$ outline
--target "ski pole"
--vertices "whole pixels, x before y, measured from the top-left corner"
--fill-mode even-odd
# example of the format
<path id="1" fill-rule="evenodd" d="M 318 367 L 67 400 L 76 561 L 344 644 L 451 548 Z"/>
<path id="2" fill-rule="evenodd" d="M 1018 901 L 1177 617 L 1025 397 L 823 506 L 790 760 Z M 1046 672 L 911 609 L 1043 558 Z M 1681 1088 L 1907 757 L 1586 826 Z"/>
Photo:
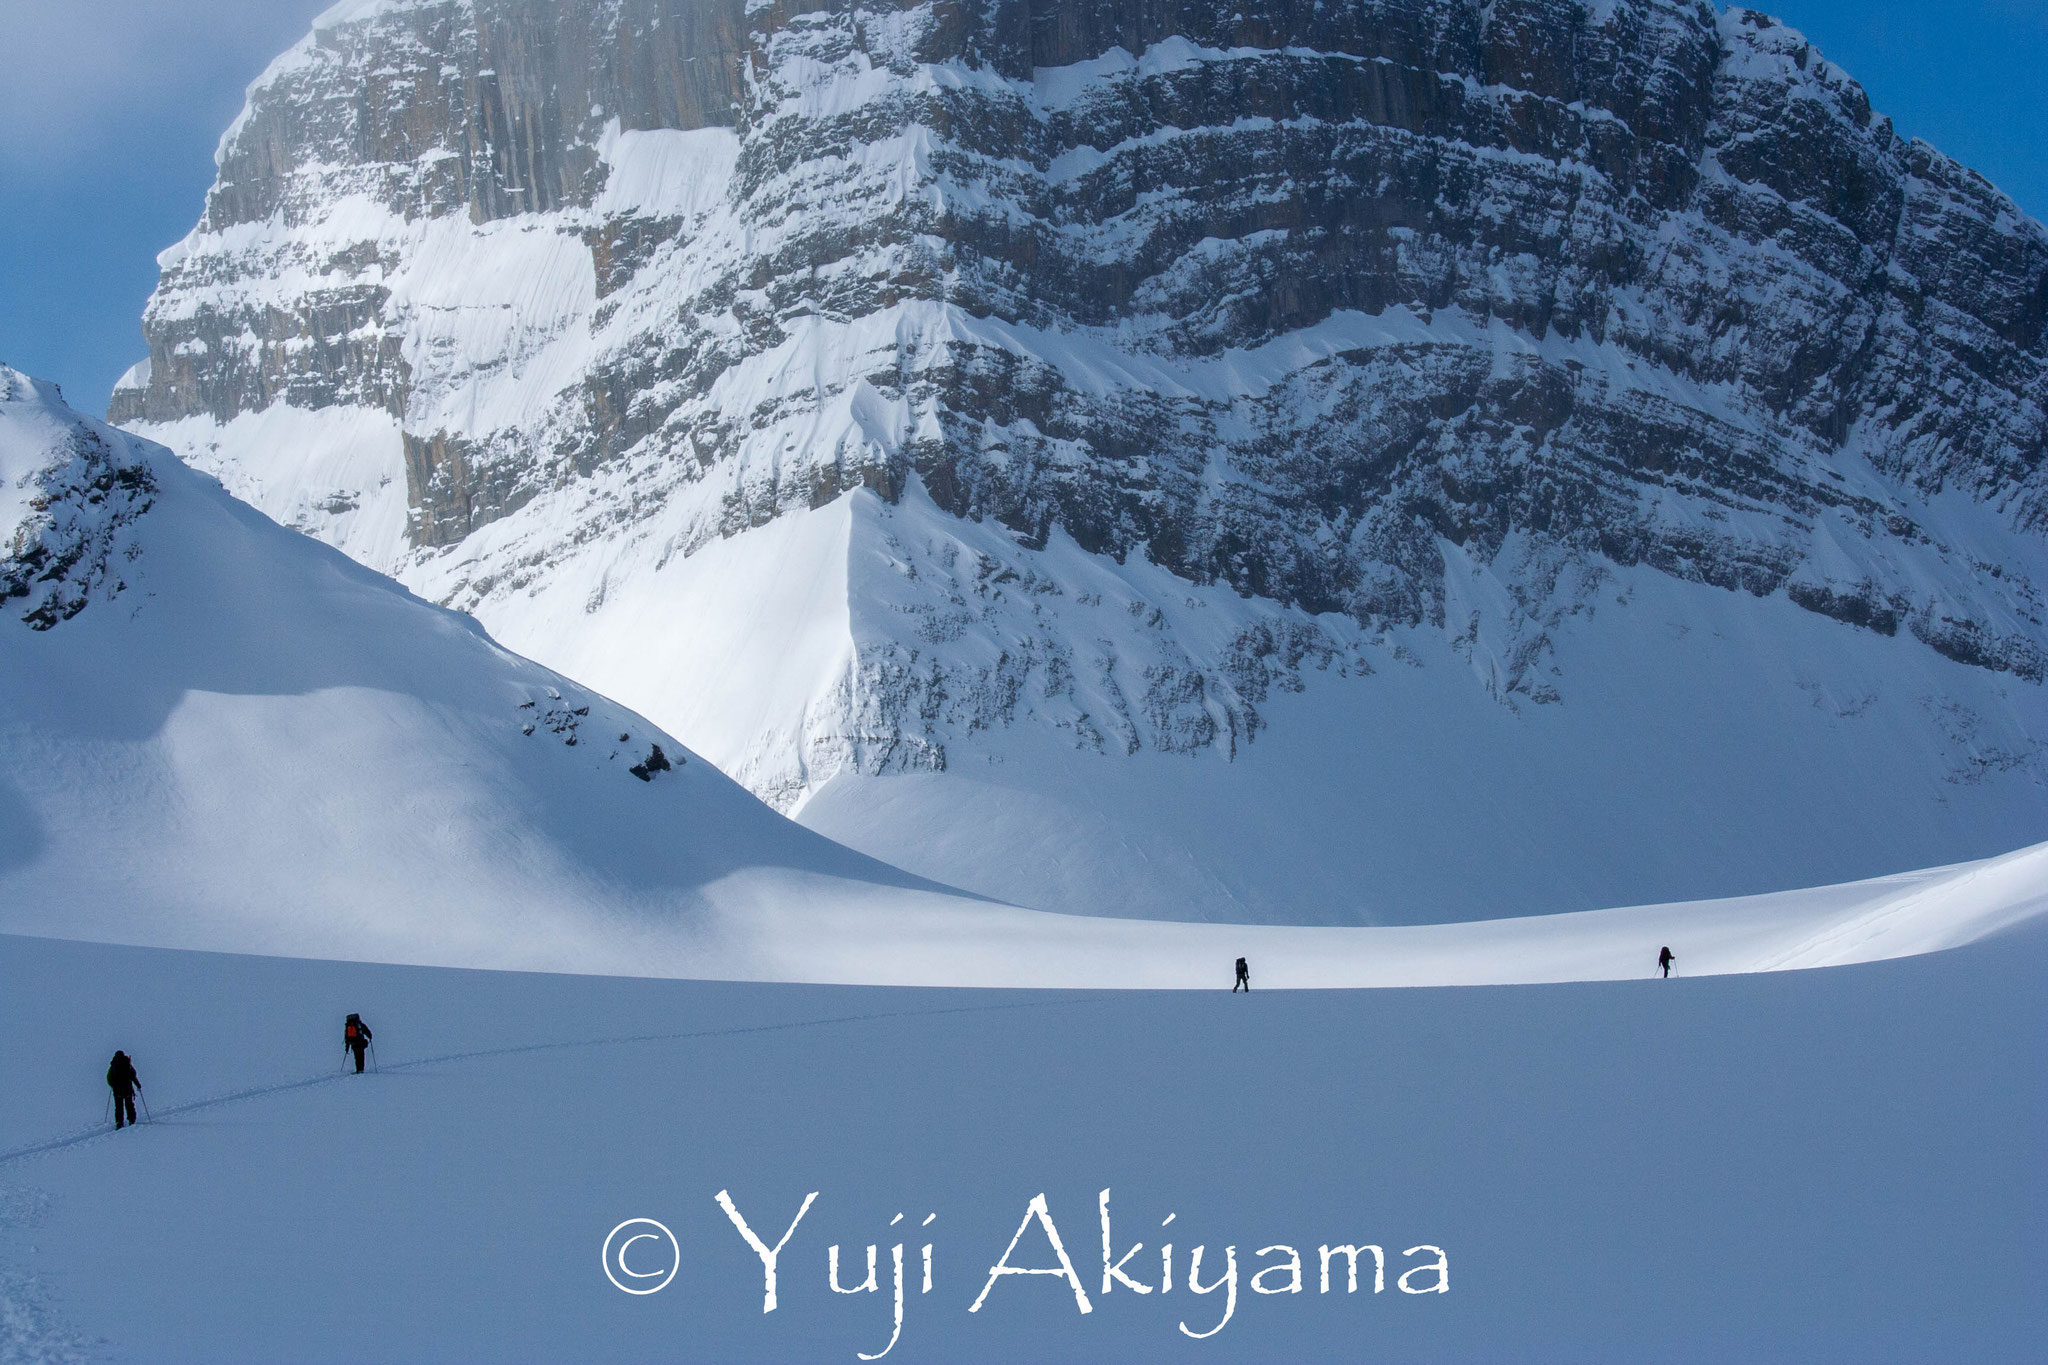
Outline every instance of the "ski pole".
<path id="1" fill-rule="evenodd" d="M 153 1118 L 150 1114 L 148 1103 L 142 1087 L 138 1082 L 137 1089 L 138 1097 L 142 1099 L 144 1117 L 148 1121 L 153 1122 Z"/>
<path id="2" fill-rule="evenodd" d="M 107 1122 L 111 1122 L 112 1118 L 112 1109 L 113 1097 L 110 1090 L 103 1113 L 103 1121 Z"/>
<path id="3" fill-rule="evenodd" d="M 381 1068 L 378 1059 L 377 1051 L 374 1044 L 374 1040 L 371 1040 L 369 1046 L 370 1055 L 373 1072 L 380 1072 Z"/>

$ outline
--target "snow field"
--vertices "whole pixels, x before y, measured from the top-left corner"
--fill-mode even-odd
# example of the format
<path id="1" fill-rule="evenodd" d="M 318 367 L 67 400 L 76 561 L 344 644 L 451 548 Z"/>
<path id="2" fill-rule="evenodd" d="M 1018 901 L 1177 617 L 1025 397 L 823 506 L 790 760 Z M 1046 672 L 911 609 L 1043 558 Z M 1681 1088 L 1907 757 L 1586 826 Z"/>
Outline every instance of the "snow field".
<path id="1" fill-rule="evenodd" d="M 0 1047 L 11 1094 L 0 1142 L 0 1341 L 20 1359 L 82 1339 L 89 1358 L 362 1360 L 627 1359 L 837 1361 L 880 1352 L 892 1335 L 892 1249 L 904 1247 L 905 1321 L 889 1360 L 1299 1360 L 1362 1353 L 1387 1360 L 2027 1360 L 2039 1340 L 2043 1105 L 2033 1077 L 2048 1029 L 2037 986 L 2048 944 L 2038 925 L 1956 952 L 1823 972 L 1536 987 L 1350 992 L 1002 992 L 748 985 L 396 968 L 0 938 Z M 600 1248 L 617 1223 L 644 1216 L 674 1231 L 680 1271 L 657 1295 L 623 1295 L 604 1278 Z M 988 1278 L 1040 1194 L 1092 1310 L 1057 1276 Z M 106 1057 L 119 1045 L 136 1057 L 156 1123 L 18 1155 L 99 1123 Z M 1380 1245 L 1389 1273 L 1374 1295 L 1368 1258 L 1358 1294 L 1318 1288 L 1320 1246 Z M 778 1258 L 777 1310 L 763 1314 L 763 1267 L 714 1198 L 721 1190 L 770 1246 L 817 1192 Z M 359 1009 L 377 1032 L 382 1074 L 340 1075 L 339 1024 Z M 1102 1190 L 1109 1189 L 1113 1253 L 1151 1294 L 1102 1286 Z M 1397 1275 L 1433 1258 L 1421 1245 L 1444 1249 L 1449 1292 L 1403 1294 Z M 1255 1292 L 1251 1275 L 1286 1259 L 1278 1246 L 1304 1256 L 1302 1292 Z M 1035 1222 L 1007 1264 L 1057 1268 Z M 837 1244 L 842 1288 L 858 1286 L 876 1247 L 877 1289 L 834 1294 L 826 1273 Z M 1160 1295 L 1162 1243 L 1174 1244 L 1174 1288 Z M 933 1246 L 933 1289 L 920 1291 L 924 1245 Z"/>

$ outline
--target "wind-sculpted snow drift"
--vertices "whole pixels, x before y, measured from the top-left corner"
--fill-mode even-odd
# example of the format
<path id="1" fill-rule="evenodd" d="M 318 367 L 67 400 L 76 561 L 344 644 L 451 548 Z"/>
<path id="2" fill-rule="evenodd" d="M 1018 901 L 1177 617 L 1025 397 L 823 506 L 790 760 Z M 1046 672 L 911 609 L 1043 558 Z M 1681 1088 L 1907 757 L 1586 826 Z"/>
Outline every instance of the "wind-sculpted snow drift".
<path id="1" fill-rule="evenodd" d="M 263 508 L 486 623 L 505 641 L 651 714 L 773 804 L 895 862 L 1006 898 L 1061 909 L 1243 919 L 1427 919 L 1759 890 L 1981 856 L 2040 838 L 2047 821 L 2042 452 L 2048 429 L 2048 234 L 1988 183 L 1875 115 L 1858 86 L 1782 24 L 1693 0 L 1365 0 L 1349 6 L 1046 0 L 813 7 L 753 0 L 370 0 L 338 6 L 252 86 L 198 227 L 169 252 L 145 322 L 150 351 L 112 406 Z"/>

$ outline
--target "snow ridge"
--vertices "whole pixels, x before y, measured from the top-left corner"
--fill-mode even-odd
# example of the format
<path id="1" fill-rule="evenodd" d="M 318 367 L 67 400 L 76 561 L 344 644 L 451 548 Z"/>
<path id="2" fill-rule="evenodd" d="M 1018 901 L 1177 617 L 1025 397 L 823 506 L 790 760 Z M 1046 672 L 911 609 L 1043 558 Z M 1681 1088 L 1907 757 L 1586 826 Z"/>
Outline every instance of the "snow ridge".
<path id="1" fill-rule="evenodd" d="M 878 864 L 784 820 L 626 707 L 499 648 L 473 619 L 432 606 L 333 550 L 273 524 L 160 447 L 71 412 L 53 386 L 0 369 L 0 475 L 8 492 L 4 582 L 26 581 L 31 610 L 10 599 L 0 620 L 0 921 L 9 931 L 128 943 L 483 966 L 624 970 L 657 956 L 685 972 L 763 900 L 800 899 L 831 914 L 931 902 L 975 913 L 982 905 Z"/>

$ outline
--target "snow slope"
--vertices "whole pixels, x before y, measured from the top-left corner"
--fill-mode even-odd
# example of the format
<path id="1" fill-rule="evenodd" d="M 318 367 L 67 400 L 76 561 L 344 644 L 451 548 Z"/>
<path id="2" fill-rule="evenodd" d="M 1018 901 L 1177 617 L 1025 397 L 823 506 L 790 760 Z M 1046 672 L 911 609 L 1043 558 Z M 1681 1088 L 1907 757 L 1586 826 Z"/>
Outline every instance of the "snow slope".
<path id="1" fill-rule="evenodd" d="M 2048 690 L 1945 658 L 1907 637 L 1846 629 L 1780 598 L 1761 600 L 1637 567 L 1590 575 L 1576 604 L 1546 621 L 1516 599 L 1522 543 L 1489 561 L 1443 547 L 1457 571 L 1443 626 L 1373 632 L 1180 579 L 1137 555 L 1121 565 L 1055 531 L 1044 549 L 1021 548 L 1003 528 L 948 517 L 913 486 L 895 506 L 864 489 L 681 558 L 658 533 L 624 553 L 593 543 L 487 614 L 494 630 L 646 713 L 662 715 L 722 769 L 826 835 L 925 876 L 1011 902 L 1063 912 L 1236 922 L 1409 924 L 1755 893 L 1991 855 L 2048 837 L 2041 735 L 2048 734 Z M 1230 696 L 1206 686 L 1192 658 L 1236 659 Z"/>
<path id="2" fill-rule="evenodd" d="M 866 911 L 825 908 L 799 897 L 761 897 L 724 929 L 726 953 L 679 966 L 652 955 L 634 966 L 637 973 L 703 975 L 805 982 L 1117 989 L 1198 989 L 1228 980 L 1235 956 L 1248 955 L 1261 983 L 1290 988 L 1351 988 L 1627 980 L 1644 975 L 1662 945 L 1682 946 L 1683 969 L 1690 974 L 1738 974 L 1840 965 L 1929 953 L 1966 944 L 2048 915 L 2048 844 L 1998 858 L 1858 883 L 1744 898 L 1442 924 L 1360 927 L 1200 924 L 1050 914 L 992 906 L 966 908 L 939 900 Z"/>
<path id="3" fill-rule="evenodd" d="M 2048 947 L 2040 924 L 1957 952 L 1830 971 L 1596 985 L 1370 992 L 1002 993 L 631 980 L 362 966 L 0 938 L 0 1359 L 459 1361 L 630 1359 L 848 1362 L 890 1341 L 892 1246 L 906 1258 L 905 1323 L 888 1360 L 2005 1361 L 2039 1359 L 2048 1110 L 2037 1078 L 2048 1031 L 2040 988 Z M 1091 1303 L 1086 1317 L 1059 1278 L 1006 1278 L 968 1312 L 1034 1196 L 1041 1192 Z M 641 1274 L 682 1266 L 662 1293 L 629 1299 L 599 1269 L 606 1232 L 635 1216 L 661 1220 L 682 1248 L 638 1247 Z M 100 1137 L 106 1058 L 117 1045 L 136 1057 L 156 1123 Z M 1367 1252 L 1358 1295 L 1319 1292 L 1318 1246 L 1380 1244 L 1389 1272 L 1375 1295 Z M 720 1190 L 771 1244 L 818 1191 L 779 1259 L 777 1311 L 764 1315 L 761 1265 L 713 1199 Z M 382 1074 L 337 1076 L 339 1020 L 355 1009 L 376 1028 Z M 1154 1294 L 1102 1290 L 1098 1193 L 1106 1188 L 1124 1269 Z M 1260 1295 L 1250 1281 L 1286 1245 L 1304 1254 L 1303 1293 Z M 1404 1295 L 1396 1276 L 1433 1258 L 1418 1245 L 1445 1249 L 1449 1293 Z M 1226 1318 L 1226 1290 L 1187 1292 L 1194 1246 L 1210 1286 L 1234 1248 L 1238 1298 L 1216 1335 L 1192 1342 Z M 878 1248 L 878 1291 L 833 1294 L 826 1269 L 835 1243 L 849 1288 Z M 1044 1236 L 1029 1231 L 1011 1265 L 1053 1266 Z M 1161 1241 L 1175 1244 L 1175 1288 L 1159 1295 Z M 920 1293 L 921 1246 L 933 1245 L 933 1290 Z"/>
<path id="4" fill-rule="evenodd" d="M 0 369 L 1 568 L 0 712 L 0 923 L 8 929 L 104 940 L 405 961 L 623 971 L 650 960 L 675 973 L 712 958 L 732 964 L 719 924 L 763 899 L 798 898 L 821 909 L 886 914 L 926 902 L 967 903 L 793 826 L 637 715 L 495 645 L 472 619 L 431 606 L 325 546 L 275 525 L 160 448 L 73 413 L 49 385 Z M 659 745 L 673 765 L 642 782 L 629 771 Z"/>

